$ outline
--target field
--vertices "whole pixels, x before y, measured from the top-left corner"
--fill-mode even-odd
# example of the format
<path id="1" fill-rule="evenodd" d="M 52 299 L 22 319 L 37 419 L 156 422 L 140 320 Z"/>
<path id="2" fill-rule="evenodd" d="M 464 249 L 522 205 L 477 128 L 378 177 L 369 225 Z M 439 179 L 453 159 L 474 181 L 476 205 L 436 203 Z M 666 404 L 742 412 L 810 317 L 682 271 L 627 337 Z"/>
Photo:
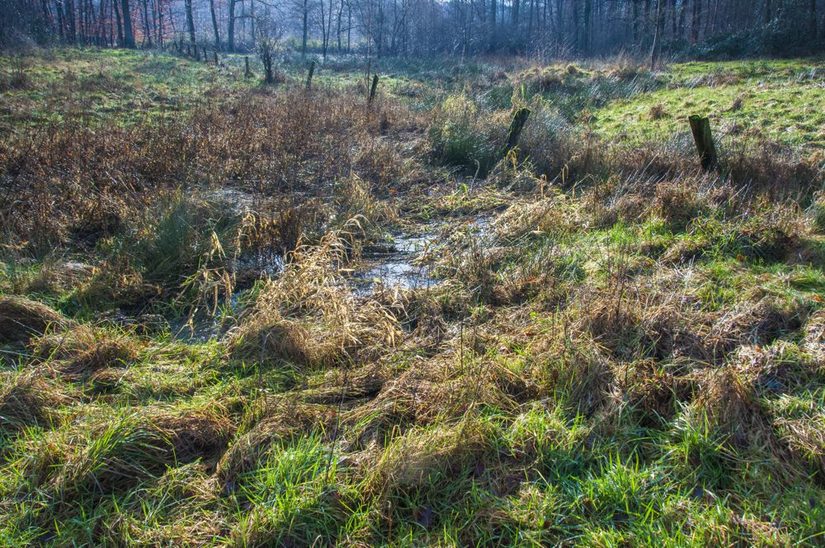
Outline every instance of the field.
<path id="1" fill-rule="evenodd" d="M 525 59 L 371 61 L 381 78 L 372 102 L 365 59 L 340 58 L 318 65 L 310 90 L 303 60 L 284 58 L 275 85 L 262 85 L 260 64 L 245 78 L 243 56 L 221 57 L 219 66 L 158 52 L 56 49 L 0 58 L 0 545 L 475 545 L 817 545 L 825 541 L 825 65 L 817 59 L 681 63 L 653 73 L 627 59 L 546 65 Z M 687 125 L 690 114 L 709 115 L 719 151 L 719 171 L 702 172 Z M 531 111 L 515 150 L 504 150 L 512 117 L 520 107 Z"/>

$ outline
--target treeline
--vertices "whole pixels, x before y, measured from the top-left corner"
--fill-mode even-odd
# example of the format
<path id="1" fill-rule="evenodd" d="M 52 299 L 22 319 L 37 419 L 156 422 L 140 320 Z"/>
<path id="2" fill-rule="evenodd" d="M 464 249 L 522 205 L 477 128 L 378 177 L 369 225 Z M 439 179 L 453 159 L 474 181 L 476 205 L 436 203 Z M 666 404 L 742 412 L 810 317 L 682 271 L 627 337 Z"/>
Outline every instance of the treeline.
<path id="1" fill-rule="evenodd" d="M 785 54 L 810 53 L 823 50 L 825 0 L 566 0 L 87 0 L 4 0 L 0 5 L 0 44 L 10 47 L 24 40 L 115 47 L 159 47 L 173 40 L 207 44 L 224 51 L 252 50 L 261 39 L 289 39 L 301 52 L 314 51 L 322 54 L 366 51 L 377 56 L 500 53 L 540 54 L 547 56 L 593 56 L 623 52 L 636 53 L 693 51 L 735 56 L 751 53 Z"/>

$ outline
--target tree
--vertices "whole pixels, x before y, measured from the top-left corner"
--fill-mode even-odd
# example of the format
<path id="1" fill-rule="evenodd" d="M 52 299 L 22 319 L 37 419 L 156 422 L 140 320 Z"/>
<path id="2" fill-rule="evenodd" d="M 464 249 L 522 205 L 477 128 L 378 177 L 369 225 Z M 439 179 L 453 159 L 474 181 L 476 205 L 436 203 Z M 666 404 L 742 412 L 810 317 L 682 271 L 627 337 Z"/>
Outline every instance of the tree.
<path id="1" fill-rule="evenodd" d="M 702 0 L 693 0 L 693 14 L 691 30 L 691 42 L 695 45 L 699 39 L 701 22 L 702 12 Z"/>
<path id="2" fill-rule="evenodd" d="M 220 37 L 217 17 L 215 5 L 215 0 L 209 0 L 210 11 L 213 28 L 215 44 L 216 49 L 221 50 L 221 42 Z"/>
<path id="3" fill-rule="evenodd" d="M 228 19 L 227 42 L 228 49 L 231 53 L 235 51 L 235 23 L 236 19 L 235 12 L 236 4 L 237 0 L 229 0 L 229 15 Z"/>
<path id="4" fill-rule="evenodd" d="M 263 65 L 265 81 L 268 85 L 275 82 L 274 69 L 274 60 L 279 47 L 282 34 L 280 27 L 270 19 L 263 24 L 258 24 L 257 51 L 258 55 Z"/>
<path id="5" fill-rule="evenodd" d="M 132 25 L 129 0 L 121 0 L 123 27 L 123 31 L 124 35 L 123 40 L 123 47 L 133 49 L 136 47 Z"/>
<path id="6" fill-rule="evenodd" d="M 309 28 L 308 24 L 309 18 L 309 0 L 301 0 L 302 12 L 302 55 L 306 57 L 307 50 L 308 32 Z"/>
<path id="7" fill-rule="evenodd" d="M 142 0 L 143 24 L 143 43 L 151 48 L 152 46 L 152 35 L 151 26 L 149 20 L 149 11 L 148 0 Z"/>
<path id="8" fill-rule="evenodd" d="M 194 21 L 193 14 L 192 0 L 184 0 L 184 6 L 188 31 L 189 35 L 190 41 L 193 45 L 196 42 Z"/>
<path id="9" fill-rule="evenodd" d="M 662 0 L 656 0 L 655 28 L 653 42 L 651 50 L 651 58 L 650 65 L 651 71 L 655 70 L 658 59 L 661 35 L 663 30 L 663 25 Z"/>

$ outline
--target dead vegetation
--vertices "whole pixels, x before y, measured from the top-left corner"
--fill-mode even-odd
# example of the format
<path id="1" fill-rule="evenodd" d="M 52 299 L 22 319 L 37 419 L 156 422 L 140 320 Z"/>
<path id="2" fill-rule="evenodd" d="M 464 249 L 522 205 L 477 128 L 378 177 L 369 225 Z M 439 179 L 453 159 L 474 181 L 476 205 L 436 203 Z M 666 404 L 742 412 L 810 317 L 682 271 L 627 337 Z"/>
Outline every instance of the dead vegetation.
<path id="1" fill-rule="evenodd" d="M 67 325 L 68 321 L 60 314 L 44 304 L 21 297 L 11 296 L 1 296 L 0 301 L 0 342 L 7 343 L 26 343 L 31 337 L 44 334 L 51 327 L 58 328 Z"/>
<path id="2" fill-rule="evenodd" d="M 262 288 L 256 302 L 232 334 L 230 345 L 234 357 L 249 360 L 285 360 L 311 367 L 347 366 L 376 359 L 394 345 L 399 336 L 399 328 L 394 317 L 376 301 L 359 301 L 350 291 L 339 272 L 347 263 L 347 256 L 353 244 L 352 233 L 328 233 L 317 246 L 300 246 L 290 255 L 290 261 L 282 275 Z M 353 221 L 350 229 L 359 229 L 357 221 Z"/>

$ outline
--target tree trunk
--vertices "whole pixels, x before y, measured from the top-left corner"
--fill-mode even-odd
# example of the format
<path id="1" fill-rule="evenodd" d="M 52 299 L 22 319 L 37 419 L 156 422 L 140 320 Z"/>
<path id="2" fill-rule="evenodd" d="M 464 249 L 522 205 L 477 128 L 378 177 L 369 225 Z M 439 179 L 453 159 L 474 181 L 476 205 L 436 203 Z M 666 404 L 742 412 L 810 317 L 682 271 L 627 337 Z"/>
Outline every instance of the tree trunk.
<path id="1" fill-rule="evenodd" d="M 308 29 L 308 0 L 303 0 L 302 13 L 302 56 L 306 56 L 307 51 Z"/>
<path id="2" fill-rule="evenodd" d="M 218 24 L 217 15 L 215 7 L 215 0 L 209 0 L 210 10 L 215 42 L 215 46 L 217 50 L 220 50 L 221 44 Z"/>
<path id="3" fill-rule="evenodd" d="M 121 0 L 122 15 L 124 31 L 123 46 L 127 48 L 133 49 L 136 47 L 131 18 L 129 0 Z"/>
<path id="4" fill-rule="evenodd" d="M 695 45 L 699 39 L 701 22 L 702 6 L 702 0 L 693 0 L 693 15 L 691 33 L 691 42 Z"/>
<path id="5" fill-rule="evenodd" d="M 650 67 L 651 71 L 655 70 L 658 59 L 661 36 L 663 24 L 662 9 L 662 0 L 657 0 L 656 5 L 654 38 L 651 50 L 651 60 Z"/>
<path id="6" fill-rule="evenodd" d="M 375 98 L 379 81 L 379 77 L 376 73 L 373 77 L 368 98 L 368 105 L 371 105 Z"/>
<path id="7" fill-rule="evenodd" d="M 342 49 L 342 38 L 341 34 L 342 28 L 342 19 L 344 3 L 344 0 L 339 1 L 339 8 L 337 16 L 336 30 L 337 38 L 337 52 L 340 56 Z"/>
<path id="8" fill-rule="evenodd" d="M 491 0 L 490 15 L 489 25 L 490 35 L 490 40 L 489 45 L 491 50 L 495 48 L 496 44 L 496 22 L 497 0 Z"/>
<path id="9" fill-rule="evenodd" d="M 229 0 L 229 8 L 228 31 L 228 49 L 231 53 L 235 51 L 235 14 L 236 0 Z"/>
<path id="10" fill-rule="evenodd" d="M 192 0 L 185 0 L 184 4 L 187 26 L 188 31 L 191 44 L 196 42 L 195 34 L 195 30 L 194 26 L 193 13 Z"/>
<path id="11" fill-rule="evenodd" d="M 68 38 L 71 43 L 76 43 L 77 39 L 77 35 L 76 18 L 75 9 L 73 0 L 69 0 L 64 4 L 66 12 L 65 14 L 68 24 Z"/>
<path id="12" fill-rule="evenodd" d="M 312 81 L 313 76 L 315 67 L 315 60 L 311 61 L 308 69 L 308 73 L 306 81 L 306 89 L 307 91 L 311 91 Z"/>
<path id="13" fill-rule="evenodd" d="M 502 156 L 505 156 L 517 146 L 520 135 L 524 127 L 531 112 L 529 108 L 520 108 L 515 114 L 511 122 L 508 133 L 506 144 L 502 152 Z"/>
<path id="14" fill-rule="evenodd" d="M 62 2 L 61 0 L 55 0 L 55 4 L 57 16 L 58 35 L 62 42 L 65 38 L 64 27 L 65 27 L 64 20 Z"/>
<path id="15" fill-rule="evenodd" d="M 143 18 L 144 34 L 143 38 L 144 44 L 151 48 L 152 46 L 151 30 L 149 21 L 148 4 L 148 0 L 142 0 L 143 14 Z"/>
<path id="16" fill-rule="evenodd" d="M 124 37 L 121 16 L 121 11 L 119 3 L 117 0 L 113 2 L 114 9 L 117 28 L 117 45 L 120 47 L 124 46 Z"/>

